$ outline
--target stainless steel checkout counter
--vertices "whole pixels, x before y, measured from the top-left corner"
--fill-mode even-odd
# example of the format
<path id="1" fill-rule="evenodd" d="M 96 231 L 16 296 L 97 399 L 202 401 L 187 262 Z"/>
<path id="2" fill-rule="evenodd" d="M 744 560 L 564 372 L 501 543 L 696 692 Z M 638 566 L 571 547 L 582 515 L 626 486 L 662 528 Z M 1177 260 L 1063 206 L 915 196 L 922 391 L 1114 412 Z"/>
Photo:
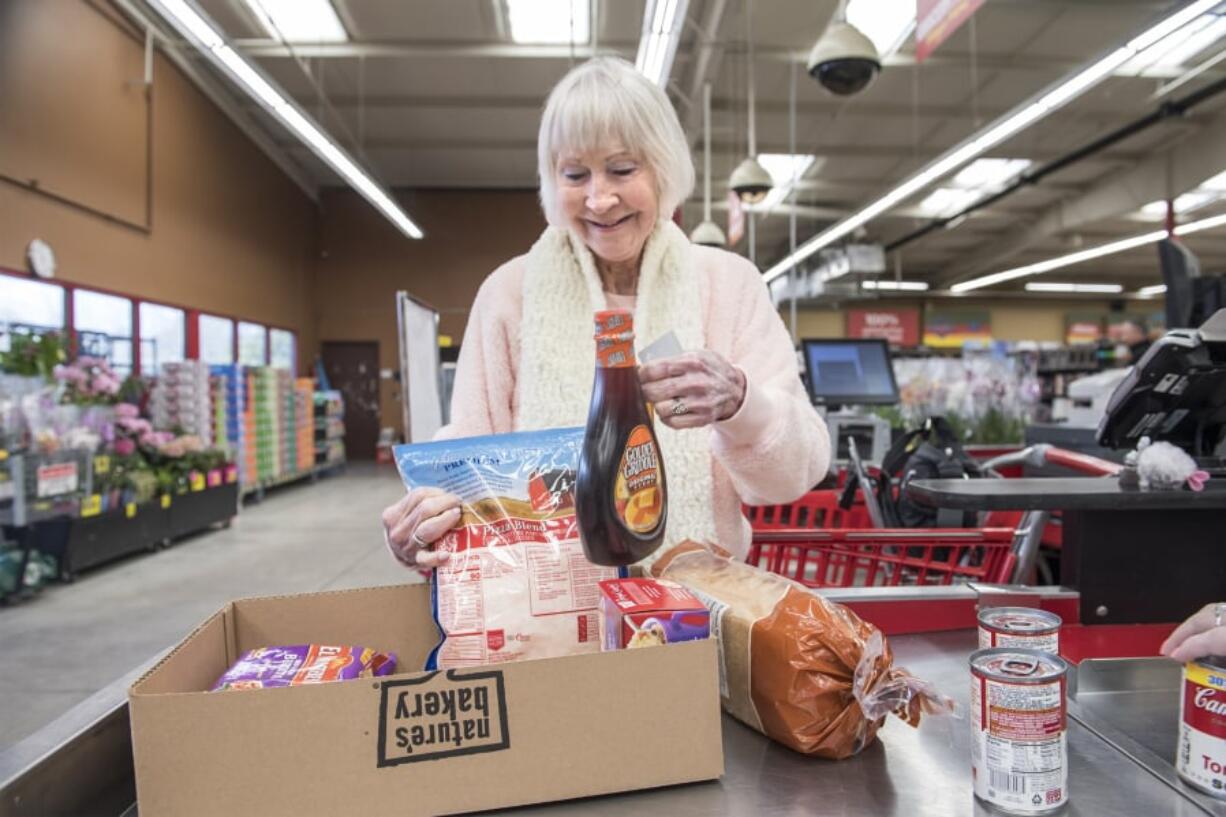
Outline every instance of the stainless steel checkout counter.
<path id="1" fill-rule="evenodd" d="M 994 813 L 971 796 L 970 725 L 964 714 L 969 697 L 968 657 L 978 642 L 973 628 L 890 637 L 897 661 L 956 700 L 962 712 L 958 717 L 929 717 L 915 730 L 891 717 L 875 742 L 857 757 L 838 762 L 806 758 L 776 744 L 725 715 L 723 735 L 726 771 L 718 781 L 513 809 L 509 814 L 640 816 L 645 814 L 774 816 L 808 814 L 956 817 Z M 1218 800 L 1181 784 L 1173 772 L 1179 699 L 1180 667 L 1159 658 L 1082 662 L 1070 684 L 1068 744 L 1070 802 L 1061 815 L 1226 816 L 1226 799 Z M 73 815 L 130 816 L 137 814 L 126 700 L 128 685 L 146 668 L 141 666 L 29 738 L 0 754 L 0 817 Z M 832 590 L 826 596 L 848 603 L 866 595 L 875 603 L 957 603 L 969 609 L 975 602 L 975 589 L 966 587 L 892 588 Z"/>

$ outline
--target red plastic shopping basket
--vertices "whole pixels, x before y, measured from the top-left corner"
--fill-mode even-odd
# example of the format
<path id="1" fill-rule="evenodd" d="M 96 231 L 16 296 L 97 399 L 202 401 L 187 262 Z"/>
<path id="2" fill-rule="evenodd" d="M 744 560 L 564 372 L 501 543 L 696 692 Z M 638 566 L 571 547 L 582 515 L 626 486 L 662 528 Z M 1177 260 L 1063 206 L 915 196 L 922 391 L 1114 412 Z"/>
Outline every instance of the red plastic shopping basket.
<path id="1" fill-rule="evenodd" d="M 755 530 L 747 562 L 788 577 L 810 587 L 947 585 L 957 582 L 978 581 L 992 583 L 1009 582 L 1016 564 L 1013 546 L 1015 531 L 1009 528 L 949 529 L 821 529 L 791 529 Z"/>

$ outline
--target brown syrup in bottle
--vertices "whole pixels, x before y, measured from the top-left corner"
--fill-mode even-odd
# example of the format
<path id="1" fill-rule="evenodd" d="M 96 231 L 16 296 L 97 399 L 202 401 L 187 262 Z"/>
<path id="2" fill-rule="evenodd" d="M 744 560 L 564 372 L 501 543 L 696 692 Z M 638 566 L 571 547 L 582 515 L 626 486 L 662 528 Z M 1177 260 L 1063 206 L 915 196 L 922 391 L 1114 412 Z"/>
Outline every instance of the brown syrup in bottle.
<path id="1" fill-rule="evenodd" d="M 615 309 L 596 312 L 596 369 L 585 437 L 580 457 L 575 490 L 577 519 L 585 554 L 591 563 L 608 566 L 624 566 L 637 562 L 654 552 L 662 542 L 667 518 L 667 501 L 664 465 L 649 412 L 642 393 L 634 353 L 633 315 L 629 310 Z"/>

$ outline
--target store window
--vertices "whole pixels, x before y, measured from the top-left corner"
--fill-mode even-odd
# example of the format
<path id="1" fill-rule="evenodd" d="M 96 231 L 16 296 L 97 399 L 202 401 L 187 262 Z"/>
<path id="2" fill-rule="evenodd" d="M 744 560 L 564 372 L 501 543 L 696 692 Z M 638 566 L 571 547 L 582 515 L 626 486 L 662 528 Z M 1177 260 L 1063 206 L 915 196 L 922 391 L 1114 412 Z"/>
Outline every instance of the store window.
<path id="1" fill-rule="evenodd" d="M 240 322 L 238 326 L 239 364 L 250 366 L 262 366 L 267 365 L 267 335 L 266 328 L 260 324 Z"/>
<path id="2" fill-rule="evenodd" d="M 56 285 L 0 274 L 0 351 L 8 348 L 8 328 L 13 328 L 33 330 L 62 330 L 64 325 L 64 294 L 62 288 Z"/>
<path id="3" fill-rule="evenodd" d="M 141 302 L 139 306 L 139 329 L 141 349 L 140 357 L 142 375 L 156 375 L 163 363 L 183 361 L 185 357 L 185 314 L 183 310 L 158 304 Z"/>
<path id="4" fill-rule="evenodd" d="M 271 329 L 269 333 L 270 339 L 270 366 L 286 369 L 292 372 L 296 371 L 296 360 L 295 337 L 293 332 L 280 329 Z"/>
<path id="5" fill-rule="evenodd" d="M 132 372 L 132 302 L 128 298 L 77 288 L 73 293 L 73 329 L 76 334 L 78 354 L 107 359 L 114 370 L 123 376 Z"/>
<path id="6" fill-rule="evenodd" d="M 199 356 L 202 361 L 211 364 L 230 364 L 234 362 L 234 348 L 233 339 L 234 325 L 232 320 L 202 313 L 199 317 Z"/>

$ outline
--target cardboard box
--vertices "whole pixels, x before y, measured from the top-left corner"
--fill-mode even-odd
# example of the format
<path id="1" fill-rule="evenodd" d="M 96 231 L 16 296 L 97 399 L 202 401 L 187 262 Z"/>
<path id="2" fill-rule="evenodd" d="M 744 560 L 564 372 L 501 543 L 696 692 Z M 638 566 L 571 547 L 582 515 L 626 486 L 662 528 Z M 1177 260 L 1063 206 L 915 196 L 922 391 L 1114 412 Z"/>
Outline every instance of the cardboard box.
<path id="1" fill-rule="evenodd" d="M 716 643 L 710 639 L 655 649 L 593 654 L 436 673 L 409 672 L 383 678 L 268 690 L 205 692 L 244 651 L 258 646 L 318 642 L 360 645 L 397 653 L 404 668 L 419 668 L 438 639 L 426 585 L 410 585 L 234 601 L 208 619 L 130 689 L 129 704 L 139 807 L 142 817 L 236 814 L 281 815 L 386 813 L 443 814 L 560 800 L 717 778 L 723 771 Z"/>
<path id="2" fill-rule="evenodd" d="M 710 637 L 710 613 L 707 607 L 686 588 L 672 581 L 649 578 L 608 579 L 599 583 L 601 596 L 599 601 L 601 645 L 605 651 L 677 643 Z"/>

